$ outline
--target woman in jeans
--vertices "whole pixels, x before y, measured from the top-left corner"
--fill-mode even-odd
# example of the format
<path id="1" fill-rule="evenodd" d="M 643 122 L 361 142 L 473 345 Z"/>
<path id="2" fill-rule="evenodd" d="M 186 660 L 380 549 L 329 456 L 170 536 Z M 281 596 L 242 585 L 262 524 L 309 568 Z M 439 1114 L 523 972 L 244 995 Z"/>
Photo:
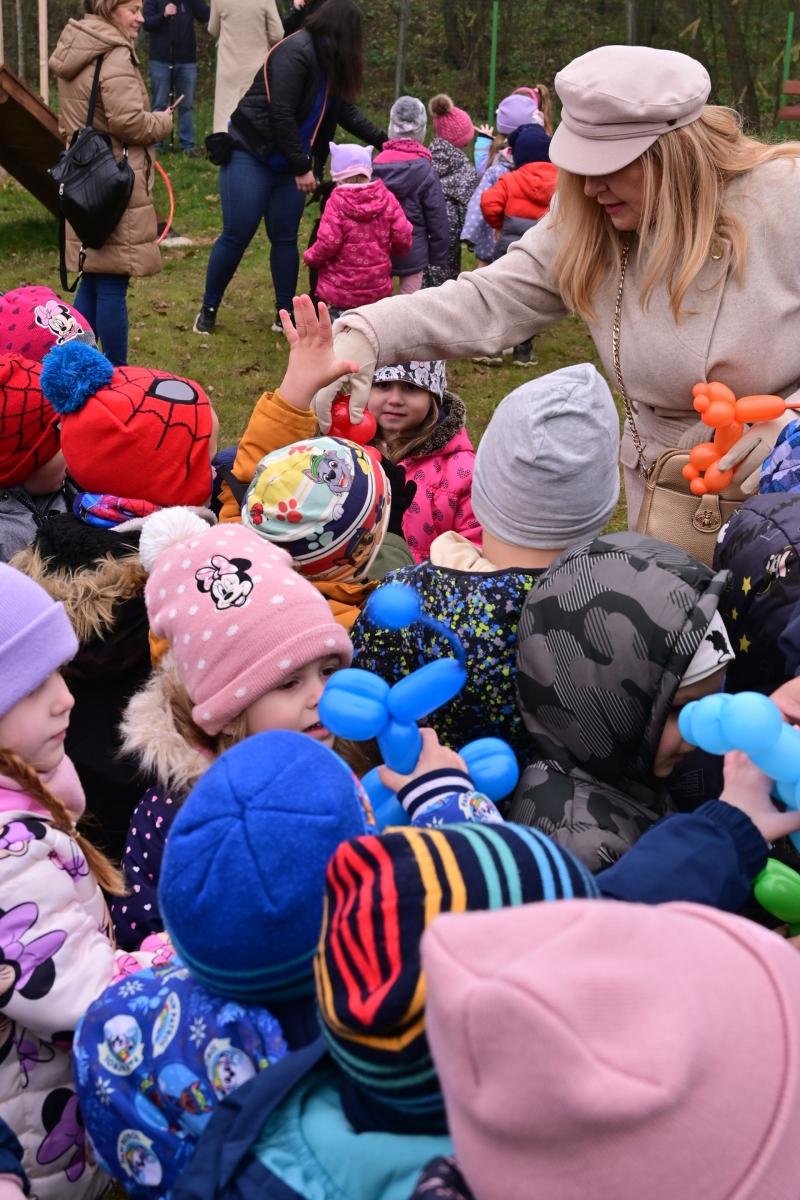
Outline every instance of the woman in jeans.
<path id="1" fill-rule="evenodd" d="M 130 277 L 153 275 L 161 270 L 161 257 L 157 242 L 157 225 L 152 196 L 154 170 L 150 147 L 170 133 L 173 109 L 153 113 L 134 49 L 134 40 L 143 22 L 142 0 L 83 0 L 87 16 L 68 20 L 48 65 L 58 79 L 60 133 L 67 141 L 85 124 L 97 59 L 103 55 L 93 126 L 110 135 L 115 156 L 119 159 L 126 148 L 135 179 L 129 203 L 120 221 L 100 250 L 86 249 L 81 282 L 74 301 L 76 309 L 88 320 L 110 361 L 116 366 L 127 363 L 128 339 L 127 289 Z M 68 269 L 73 272 L 79 268 L 80 240 L 68 225 L 66 255 Z"/>
<path id="2" fill-rule="evenodd" d="M 220 186 L 223 214 L 223 231 L 213 247 L 208 264 L 203 304 L 193 326 L 196 333 L 208 334 L 214 331 L 218 305 L 262 219 L 271 245 L 270 262 L 277 309 L 291 309 L 299 272 L 297 237 L 306 194 L 313 191 L 320 176 L 337 126 L 379 148 L 387 137 L 361 114 L 354 102 L 362 87 L 363 63 L 361 12 L 354 0 L 327 0 L 306 19 L 301 30 L 275 45 L 230 119 L 231 160 L 220 169 Z M 281 331 L 277 316 L 272 328 Z"/>

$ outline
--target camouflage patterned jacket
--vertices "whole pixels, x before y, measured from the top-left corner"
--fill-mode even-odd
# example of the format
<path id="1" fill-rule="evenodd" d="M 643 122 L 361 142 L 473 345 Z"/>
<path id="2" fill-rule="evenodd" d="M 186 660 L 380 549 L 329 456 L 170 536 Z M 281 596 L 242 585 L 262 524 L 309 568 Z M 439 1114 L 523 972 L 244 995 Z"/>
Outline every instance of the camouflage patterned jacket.
<path id="1" fill-rule="evenodd" d="M 617 860 L 666 810 L 664 789 L 652 773 L 655 754 L 678 686 L 720 601 L 729 574 L 713 571 L 672 546 L 630 532 L 605 535 L 560 555 L 528 596 L 519 624 L 517 665 L 520 708 L 531 742 L 531 756 L 514 796 L 510 819 L 537 827 L 571 849 L 595 872 Z"/>

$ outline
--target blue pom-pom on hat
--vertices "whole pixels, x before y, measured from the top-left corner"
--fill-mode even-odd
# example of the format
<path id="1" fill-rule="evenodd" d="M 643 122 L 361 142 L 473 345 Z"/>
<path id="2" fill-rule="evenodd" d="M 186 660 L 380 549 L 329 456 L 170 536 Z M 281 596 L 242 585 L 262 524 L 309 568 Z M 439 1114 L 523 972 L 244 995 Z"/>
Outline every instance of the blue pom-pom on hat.
<path id="1" fill-rule="evenodd" d="M 182 806 L 170 830 L 160 875 L 159 900 L 164 922 L 179 955 L 194 977 L 211 991 L 248 1003 L 274 1003 L 314 993 L 313 960 L 320 934 L 326 865 L 340 842 L 367 832 L 371 823 L 370 805 L 355 775 L 337 754 L 304 733 L 272 730 L 247 738 L 224 753 L 204 774 Z"/>
<path id="2" fill-rule="evenodd" d="M 42 366 L 41 384 L 44 395 L 55 410 L 63 414 L 75 412 L 81 409 L 92 395 L 110 383 L 114 373 L 114 368 L 110 361 L 96 348 L 84 343 L 71 341 L 54 348 L 47 354 Z"/>

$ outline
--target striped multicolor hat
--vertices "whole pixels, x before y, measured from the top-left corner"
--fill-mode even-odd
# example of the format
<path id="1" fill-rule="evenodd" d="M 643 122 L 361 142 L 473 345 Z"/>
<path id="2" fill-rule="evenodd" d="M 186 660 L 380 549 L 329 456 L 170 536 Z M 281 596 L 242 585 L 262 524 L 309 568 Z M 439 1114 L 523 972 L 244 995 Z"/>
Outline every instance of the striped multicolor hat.
<path id="1" fill-rule="evenodd" d="M 328 865 L 324 922 L 315 969 L 321 1020 L 331 1053 L 359 1090 L 401 1114 L 440 1119 L 445 1108 L 425 1032 L 426 983 L 421 969 L 420 942 L 424 930 L 438 914 L 504 908 L 536 901 L 599 895 L 594 879 L 577 859 L 538 831 L 521 825 L 465 825 L 435 829 L 401 828 L 380 836 L 360 836 L 340 845 Z"/>

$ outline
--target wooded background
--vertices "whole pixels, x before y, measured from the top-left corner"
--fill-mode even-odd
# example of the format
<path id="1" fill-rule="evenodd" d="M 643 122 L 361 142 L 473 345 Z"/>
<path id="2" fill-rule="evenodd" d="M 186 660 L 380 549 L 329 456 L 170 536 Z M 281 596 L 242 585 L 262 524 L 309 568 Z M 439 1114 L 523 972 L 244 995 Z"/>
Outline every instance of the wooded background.
<path id="1" fill-rule="evenodd" d="M 739 107 L 753 131 L 769 132 L 774 126 L 781 81 L 788 3 L 779 0 L 500 0 L 497 98 L 516 86 L 541 81 L 551 85 L 556 71 L 575 56 L 598 44 L 630 41 L 686 51 L 706 63 L 713 83 L 712 101 Z M 479 120 L 486 119 L 492 0 L 412 0 L 405 90 L 426 99 L 437 90 L 446 89 Z M 368 53 L 366 108 L 382 108 L 393 98 L 400 0 L 362 0 Z M 38 79 L 37 0 L 2 0 L 7 64 L 36 88 Z M 198 24 L 199 102 L 209 99 L 213 88 L 213 42 Z M 49 0 L 50 50 L 68 17 L 83 15 L 80 0 Z M 793 47 L 793 76 L 799 74 L 798 47 Z M 147 36 L 140 36 L 141 57 L 146 61 Z"/>

